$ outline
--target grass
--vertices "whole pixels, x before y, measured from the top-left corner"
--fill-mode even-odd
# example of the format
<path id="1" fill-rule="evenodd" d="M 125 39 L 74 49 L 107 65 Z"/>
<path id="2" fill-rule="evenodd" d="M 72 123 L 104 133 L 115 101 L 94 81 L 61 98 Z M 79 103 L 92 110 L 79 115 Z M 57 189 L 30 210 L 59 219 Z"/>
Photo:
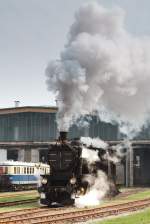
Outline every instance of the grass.
<path id="1" fill-rule="evenodd" d="M 128 202 L 133 201 L 140 200 L 148 198 L 150 198 L 150 190 L 145 190 L 141 191 L 137 193 L 132 194 L 127 196 L 121 197 L 116 197 L 110 200 L 105 200 L 102 205 L 106 206 L 107 205 L 111 205 L 115 204 Z"/>
<path id="2" fill-rule="evenodd" d="M 36 199 L 38 196 L 38 195 L 37 191 L 32 191 L 34 192 L 26 192 L 23 194 L 24 193 L 14 192 L 10 193 L 12 192 L 10 192 L 6 194 L 7 193 L 1 193 L 0 196 L 0 203 L 3 202 L 10 202 L 24 200 L 32 199 Z"/>
<path id="3" fill-rule="evenodd" d="M 94 222 L 91 223 L 96 224 L 149 224 L 150 222 L 150 208 L 147 209 L 141 212 L 132 214 L 133 215 L 129 215 L 117 218 L 113 218 L 109 220 Z"/>
<path id="4" fill-rule="evenodd" d="M 12 192 L 0 193 L 0 202 L 7 202 L 20 201 L 32 199 L 37 199 L 37 202 L 32 203 L 28 204 L 25 204 L 13 206 L 4 207 L 0 208 L 0 213 L 4 212 L 8 212 L 13 211 L 24 209 L 36 208 L 40 207 L 40 204 L 38 202 L 39 200 L 38 199 L 39 195 L 37 191 L 27 191 L 29 192 L 25 191 L 27 192 Z"/>
<path id="5" fill-rule="evenodd" d="M 1 197 L 0 202 L 7 202 L 20 201 L 34 199 L 38 199 L 37 195 L 36 197 L 34 196 L 29 195 L 25 195 L 23 196 L 19 196 L 8 198 L 2 198 Z"/>
<path id="6" fill-rule="evenodd" d="M 126 197 L 128 200 L 138 200 L 148 198 L 150 197 L 150 190 L 146 190 L 135 194 L 130 195 Z"/>
<path id="7" fill-rule="evenodd" d="M 0 208 L 0 213 L 6 212 L 10 212 L 24 209 L 36 208 L 40 207 L 40 205 L 37 201 L 36 203 L 26 204 L 22 205 L 12 206 Z"/>
<path id="8" fill-rule="evenodd" d="M 94 222 L 94 224 L 150 224 L 150 208 L 147 209 L 138 213 L 133 213 L 135 214 L 120 217 L 116 218 L 114 218 L 103 221 Z M 145 198 L 150 198 L 150 190 L 146 190 L 144 189 L 143 191 L 136 193 L 120 198 L 115 198 L 110 201 L 106 201 L 102 204 L 104 205 L 106 205 L 104 206 L 113 204 L 122 203 L 138 200 L 147 199 Z"/>

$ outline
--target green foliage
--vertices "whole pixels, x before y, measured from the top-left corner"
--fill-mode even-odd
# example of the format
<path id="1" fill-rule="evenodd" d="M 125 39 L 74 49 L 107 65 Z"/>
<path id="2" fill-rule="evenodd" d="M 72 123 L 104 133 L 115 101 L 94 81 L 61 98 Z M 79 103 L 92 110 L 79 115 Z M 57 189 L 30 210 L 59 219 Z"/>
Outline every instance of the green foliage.
<path id="1" fill-rule="evenodd" d="M 149 224 L 150 222 L 150 209 L 145 209 L 147 210 L 138 213 L 134 213 L 134 214 L 121 217 L 117 218 L 112 218 L 111 220 L 107 220 L 103 221 L 95 222 L 92 224 Z"/>
<path id="2" fill-rule="evenodd" d="M 0 203 L 3 202 L 8 202 L 19 201 L 24 200 L 35 199 L 39 200 L 37 198 L 37 194 L 26 194 L 18 195 L 14 196 L 16 195 L 12 193 L 12 197 L 9 196 L 8 198 L 7 195 L 4 197 L 0 197 Z"/>
<path id="3" fill-rule="evenodd" d="M 0 208 L 0 213 L 14 211 L 25 209 L 36 208 L 40 207 L 40 205 L 37 201 L 37 203 L 26 204 L 14 206 L 12 206 Z"/>

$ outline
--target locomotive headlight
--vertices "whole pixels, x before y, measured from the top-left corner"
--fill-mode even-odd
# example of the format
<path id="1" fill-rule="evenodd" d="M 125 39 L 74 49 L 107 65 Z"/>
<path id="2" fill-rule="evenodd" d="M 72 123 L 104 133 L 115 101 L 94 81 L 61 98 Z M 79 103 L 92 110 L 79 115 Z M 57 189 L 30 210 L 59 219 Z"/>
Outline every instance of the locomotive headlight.
<path id="1" fill-rule="evenodd" d="M 44 177 L 41 181 L 42 184 L 47 184 L 47 179 L 45 178 Z"/>
<path id="2" fill-rule="evenodd" d="M 70 184 L 74 185 L 76 182 L 77 181 L 75 177 L 72 177 L 70 180 Z"/>

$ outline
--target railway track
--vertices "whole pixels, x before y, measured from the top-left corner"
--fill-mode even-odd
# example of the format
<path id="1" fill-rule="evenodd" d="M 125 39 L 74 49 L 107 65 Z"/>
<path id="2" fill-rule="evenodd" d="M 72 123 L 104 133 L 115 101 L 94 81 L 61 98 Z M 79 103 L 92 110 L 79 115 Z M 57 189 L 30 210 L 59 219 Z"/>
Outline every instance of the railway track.
<path id="1" fill-rule="evenodd" d="M 37 202 L 38 198 L 37 196 L 37 198 L 24 200 L 19 200 L 8 202 L 0 202 L 0 208 L 4 207 L 13 206 L 19 205 L 32 203 Z"/>
<path id="2" fill-rule="evenodd" d="M 134 211 L 145 208 L 149 206 L 150 206 L 150 198 L 142 200 L 141 200 L 125 203 L 114 205 L 103 207 L 84 209 L 78 210 L 80 209 L 68 209 L 67 211 L 64 209 L 50 209 L 46 208 L 42 209 L 35 209 L 28 211 L 20 211 L 20 213 L 17 212 L 13 213 L 6 213 L 2 216 L 0 216 L 0 224 L 32 224 L 52 224 L 73 223 L 81 221 L 86 221 L 90 219 L 92 219 L 101 218 L 124 213 Z"/>
<path id="3" fill-rule="evenodd" d="M 10 197 L 16 197 L 26 195 L 28 195 L 39 194 L 35 192 L 37 191 L 34 192 L 22 191 L 21 192 L 17 192 L 7 193 L 1 193 L 0 195 L 0 199 L 3 198 L 10 198 L 8 197 L 12 198 Z"/>

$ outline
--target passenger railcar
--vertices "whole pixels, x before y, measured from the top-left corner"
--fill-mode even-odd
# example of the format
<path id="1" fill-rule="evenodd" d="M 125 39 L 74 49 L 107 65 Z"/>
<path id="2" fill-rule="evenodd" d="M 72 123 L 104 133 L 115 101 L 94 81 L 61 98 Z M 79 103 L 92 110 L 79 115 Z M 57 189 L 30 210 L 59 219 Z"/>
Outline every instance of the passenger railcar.
<path id="1" fill-rule="evenodd" d="M 46 174 L 50 173 L 50 169 L 49 165 L 40 163 L 31 163 L 15 161 L 7 161 L 5 162 L 1 162 L 0 165 L 0 189 L 1 191 L 29 189 L 37 188 L 36 187 L 39 182 L 40 176 L 42 174 Z"/>

